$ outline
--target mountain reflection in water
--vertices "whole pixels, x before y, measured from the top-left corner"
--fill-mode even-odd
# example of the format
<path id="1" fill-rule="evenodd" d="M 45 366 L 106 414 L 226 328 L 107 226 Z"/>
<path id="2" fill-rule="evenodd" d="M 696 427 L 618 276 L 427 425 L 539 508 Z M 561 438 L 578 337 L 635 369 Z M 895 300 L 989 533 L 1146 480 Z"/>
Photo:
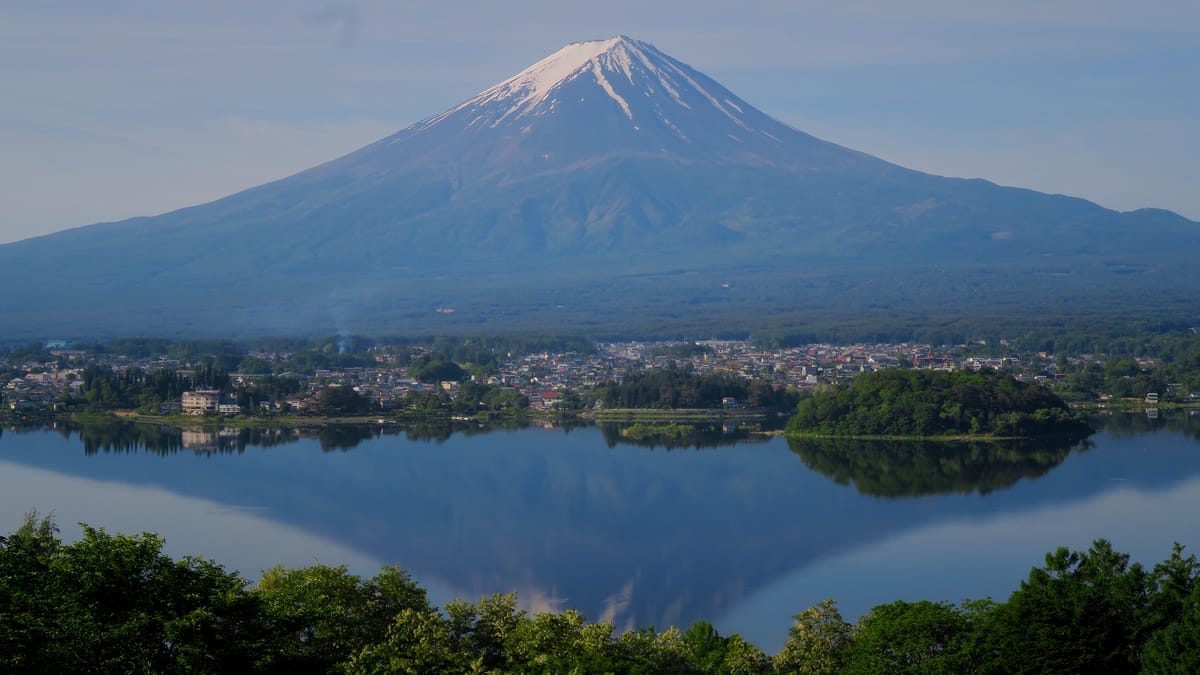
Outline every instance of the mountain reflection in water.
<path id="1" fill-rule="evenodd" d="M 631 443 L 615 425 L 489 430 L 471 422 L 294 429 L 179 429 L 122 423 L 6 431 L 0 439 L 0 492 L 11 529 L 27 509 L 61 513 L 64 524 L 153 523 L 179 553 L 203 554 L 218 561 L 235 560 L 249 578 L 282 560 L 274 530 L 303 533 L 313 549 L 301 562 L 348 563 L 357 574 L 376 571 L 362 561 L 400 564 L 435 592 L 436 602 L 517 590 L 529 608 L 576 607 L 593 619 L 611 620 L 620 628 L 712 620 L 722 633 L 741 632 L 770 650 L 783 642 L 791 615 L 826 597 L 837 597 L 848 615 L 900 598 L 958 600 L 1006 593 L 1050 550 L 1060 545 L 1085 546 L 1099 536 L 1151 562 L 1165 557 L 1173 540 L 1200 546 L 1199 526 L 1161 514 L 1200 510 L 1200 493 L 1179 490 L 1200 478 L 1199 418 L 1128 419 L 1114 416 L 1085 444 L 959 444 L 800 442 L 755 434 L 752 429 L 697 424 L 695 433 L 675 441 Z M 240 515 L 239 528 L 260 533 L 229 540 L 227 551 L 207 520 Z M 178 518 L 150 520 L 158 512 L 182 513 Z M 1113 497 L 1135 505 L 1113 512 Z M 135 461 L 148 453 L 165 461 Z"/>

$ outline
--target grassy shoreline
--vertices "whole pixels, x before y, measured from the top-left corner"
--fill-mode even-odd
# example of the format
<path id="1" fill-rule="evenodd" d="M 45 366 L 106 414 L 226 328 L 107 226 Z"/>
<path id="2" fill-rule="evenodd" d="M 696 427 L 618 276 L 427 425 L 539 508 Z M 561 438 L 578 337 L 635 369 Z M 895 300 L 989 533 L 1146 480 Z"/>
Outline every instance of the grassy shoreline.
<path id="1" fill-rule="evenodd" d="M 1079 434 L 1065 433 L 1016 436 L 1002 435 L 983 435 L 959 434 L 922 436 L 918 435 L 850 435 L 801 433 L 781 431 L 778 434 L 790 438 L 802 439 L 888 441 L 908 441 L 943 442 L 948 443 L 982 441 L 987 442 L 1011 441 L 1054 438 L 1073 438 Z"/>
<path id="2" fill-rule="evenodd" d="M 1141 399 L 1116 399 L 1105 401 L 1075 402 L 1068 402 L 1072 409 L 1091 411 L 1113 410 L 1127 412 L 1144 412 L 1151 409 L 1164 410 L 1175 410 L 1200 409 L 1200 402 L 1175 402 L 1165 401 L 1152 405 L 1148 405 Z"/>
<path id="3" fill-rule="evenodd" d="M 454 422 L 476 421 L 482 423 L 513 420 L 518 421 L 576 419 L 598 422 L 691 422 L 737 420 L 761 420 L 786 414 L 781 412 L 758 409 L 644 409 L 629 408 L 579 411 L 535 410 L 492 411 L 469 416 L 448 412 L 433 413 L 412 411 L 391 412 L 386 414 L 333 416 L 310 415 L 236 416 L 153 415 L 127 410 L 93 412 L 77 411 L 42 412 L 23 414 L 0 411 L 0 422 L 9 423 L 20 421 L 68 421 L 78 423 L 99 423 L 117 420 L 176 427 L 249 428 L 294 428 L 336 425 L 394 425 L 407 423 L 439 421 Z M 871 435 L 839 435 L 785 432 L 777 429 L 760 433 L 801 438 L 844 438 L 860 440 L 919 440 L 954 442 L 978 440 L 989 441 L 1018 440 L 1044 436 L 1010 436 L 960 434 L 933 436 Z M 1200 403 L 1164 402 L 1152 408 L 1139 399 L 1122 399 L 1103 402 L 1071 403 L 1072 409 L 1090 413 L 1114 411 L 1119 412 L 1142 413 L 1149 409 L 1168 410 L 1200 410 Z"/>
<path id="4" fill-rule="evenodd" d="M 580 416 L 598 421 L 627 421 L 648 420 L 667 421 L 679 419 L 694 420 L 753 419 L 762 419 L 772 415 L 771 411 L 755 409 L 652 409 L 627 408 L 623 409 L 609 409 L 589 411 Z"/>

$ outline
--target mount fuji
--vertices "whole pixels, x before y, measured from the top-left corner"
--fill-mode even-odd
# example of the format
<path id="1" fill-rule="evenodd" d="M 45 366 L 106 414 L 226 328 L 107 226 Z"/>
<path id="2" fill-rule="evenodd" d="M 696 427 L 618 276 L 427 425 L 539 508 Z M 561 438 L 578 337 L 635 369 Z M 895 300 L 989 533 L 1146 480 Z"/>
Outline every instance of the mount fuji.
<path id="1" fill-rule="evenodd" d="M 479 331 L 547 327 L 610 331 L 733 322 L 750 329 L 756 317 L 977 305 L 995 312 L 1042 311 L 1027 302 L 1032 293 L 1063 304 L 1121 293 L 1144 299 L 1148 288 L 1195 288 L 1189 252 L 1200 248 L 1200 225 L 1163 210 L 1118 213 L 1080 199 L 921 173 L 818 139 L 771 118 L 711 79 L 645 42 L 623 37 L 571 44 L 453 108 L 331 162 L 209 203 L 151 217 L 93 225 L 0 246 L 0 284 L 23 291 L 0 296 L 0 323 L 18 335 L 186 334 Z"/>

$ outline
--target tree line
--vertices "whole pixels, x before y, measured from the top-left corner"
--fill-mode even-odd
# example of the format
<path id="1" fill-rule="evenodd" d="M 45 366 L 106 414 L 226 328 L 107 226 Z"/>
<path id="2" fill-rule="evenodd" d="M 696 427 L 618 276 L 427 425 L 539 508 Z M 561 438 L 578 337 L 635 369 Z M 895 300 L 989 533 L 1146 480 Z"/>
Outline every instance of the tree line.
<path id="1" fill-rule="evenodd" d="M 738 635 L 724 636 L 702 620 L 684 630 L 647 627 L 618 633 L 610 623 L 591 623 L 575 610 L 531 614 L 519 609 L 514 595 L 495 595 L 474 603 L 457 600 L 441 608 L 431 605 L 425 592 L 402 568 L 386 567 L 368 579 L 328 565 L 268 569 L 254 585 L 213 561 L 191 556 L 176 560 L 163 553 L 163 540 L 154 534 L 124 535 L 86 526 L 79 541 L 63 543 L 52 520 L 30 514 L 16 531 L 0 539 L 0 670 L 7 673 L 182 672 L 395 673 L 517 672 L 596 673 L 821 673 L 1200 672 L 1200 564 L 1177 544 L 1168 559 L 1147 569 L 1101 539 L 1085 551 L 1055 550 L 1004 601 L 896 602 L 876 606 L 853 623 L 842 618 L 833 599 L 796 614 L 784 648 L 770 656 Z"/>
<path id="2" fill-rule="evenodd" d="M 215 363 L 208 363 L 186 370 L 128 368 L 119 372 L 107 365 L 89 364 L 83 369 L 78 393 L 72 396 L 68 389 L 63 402 L 69 406 L 78 406 L 93 412 L 120 409 L 137 410 L 156 415 L 162 403 L 179 400 L 185 391 L 196 389 L 210 389 L 219 391 L 229 396 L 245 409 L 252 410 L 260 402 L 277 402 L 302 390 L 304 384 L 298 378 L 270 375 L 258 377 L 241 387 L 234 387 L 228 372 Z M 370 401 L 352 392 L 330 391 L 318 399 L 323 411 L 340 413 L 352 409 L 356 412 L 369 409 Z"/>
<path id="3" fill-rule="evenodd" d="M 1018 381 L 1004 373 L 985 369 L 976 372 L 915 370 L 887 370 L 859 375 L 849 385 L 824 389 L 801 401 L 787 427 L 787 432 L 845 436 L 929 436 L 962 434 L 1018 437 L 1058 433 L 1090 433 L 1090 427 L 1057 396 L 1042 386 Z"/>
<path id="4" fill-rule="evenodd" d="M 91 410 L 132 409 L 139 408 L 156 412 L 158 405 L 165 401 L 178 400 L 185 391 L 198 388 L 227 390 L 229 386 L 229 375 L 218 366 L 210 364 L 203 365 L 185 374 L 175 370 L 159 369 L 147 371 L 141 368 L 130 368 L 118 373 L 107 365 L 89 364 L 82 370 L 78 401 L 69 398 L 66 403 L 80 402 Z"/>
<path id="5" fill-rule="evenodd" d="M 759 380 L 751 381 L 731 373 L 694 373 L 690 363 L 678 368 L 672 361 L 666 368 L 626 372 L 620 382 L 610 382 L 602 386 L 599 393 L 603 405 L 608 408 L 658 408 L 663 409 L 720 408 L 726 398 L 732 398 L 739 404 L 755 408 L 788 409 L 795 405 L 799 397 L 796 391 L 784 388 L 776 388 L 771 383 Z"/>
<path id="6" fill-rule="evenodd" d="M 1200 339 L 1193 347 L 1182 353 L 1163 358 L 1154 358 L 1153 364 L 1143 368 L 1134 357 L 1117 357 L 1106 360 L 1103 364 L 1094 361 L 1078 366 L 1071 364 L 1063 365 L 1062 370 L 1066 377 L 1064 395 L 1090 398 L 1102 393 L 1117 398 L 1142 397 L 1149 393 L 1159 393 L 1164 401 L 1181 398 L 1184 393 L 1200 392 Z"/>
<path id="7" fill-rule="evenodd" d="M 75 343 L 74 349 L 92 354 L 142 359 L 164 358 L 191 363 L 212 363 L 228 372 L 255 374 L 294 372 L 312 373 L 317 370 L 371 366 L 377 362 L 377 356 L 383 356 L 390 365 L 402 367 L 430 352 L 439 355 L 438 359 L 464 365 L 477 374 L 494 372 L 503 358 L 541 352 L 590 354 L 595 349 L 594 342 L 581 336 L 515 334 L 504 336 L 480 337 L 439 336 L 374 338 L 352 335 L 340 335 L 317 337 L 271 337 L 242 341 L 219 339 L 176 339 L 149 337 L 123 338 Z M 0 349 L 9 363 L 20 363 L 34 361 L 66 364 L 67 356 L 56 355 L 40 341 Z M 270 360 L 255 357 L 256 352 L 271 354 L 274 358 Z"/>

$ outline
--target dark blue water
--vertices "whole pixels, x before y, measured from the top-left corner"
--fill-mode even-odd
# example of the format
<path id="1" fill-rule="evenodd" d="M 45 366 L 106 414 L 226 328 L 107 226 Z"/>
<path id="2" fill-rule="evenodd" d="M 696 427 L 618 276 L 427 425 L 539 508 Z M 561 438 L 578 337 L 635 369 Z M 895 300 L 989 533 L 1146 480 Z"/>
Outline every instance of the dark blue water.
<path id="1" fill-rule="evenodd" d="M 1148 564 L 1167 557 L 1173 540 L 1200 547 L 1200 446 L 1194 418 L 1112 425 L 1085 444 L 1030 449 L 962 446 L 946 453 L 923 446 L 803 447 L 775 438 L 712 448 L 663 450 L 622 444 L 597 428 L 501 431 L 429 442 L 375 432 L 351 433 L 339 440 L 284 437 L 269 448 L 233 441 L 199 435 L 158 443 L 98 441 L 77 431 L 6 430 L 0 438 L 0 531 L 11 531 L 27 511 L 53 512 L 67 539 L 78 535 L 77 521 L 121 532 L 154 531 L 166 537 L 169 554 L 207 556 L 252 578 L 273 565 L 344 564 L 357 573 L 371 574 L 384 564 L 399 563 L 427 587 L 436 603 L 516 590 L 527 609 L 579 608 L 591 619 L 612 621 L 620 628 L 711 620 L 724 634 L 739 632 L 771 652 L 783 644 L 792 615 L 827 597 L 836 598 L 848 618 L 889 600 L 1004 598 L 1048 552 L 1061 545 L 1082 548 L 1101 536 Z"/>

